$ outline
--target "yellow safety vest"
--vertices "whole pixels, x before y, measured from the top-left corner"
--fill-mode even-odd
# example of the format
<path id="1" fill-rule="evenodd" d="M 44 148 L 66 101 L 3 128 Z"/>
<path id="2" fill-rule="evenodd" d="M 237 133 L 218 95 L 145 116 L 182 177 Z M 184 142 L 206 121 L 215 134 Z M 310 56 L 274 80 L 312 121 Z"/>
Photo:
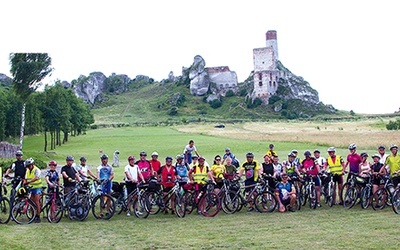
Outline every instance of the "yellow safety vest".
<path id="1" fill-rule="evenodd" d="M 207 166 L 203 166 L 202 170 L 199 166 L 196 166 L 194 169 L 193 175 L 193 179 L 195 183 L 200 184 L 204 184 L 206 183 L 207 175 Z"/>
<path id="2" fill-rule="evenodd" d="M 336 158 L 334 163 L 331 157 L 328 157 L 327 161 L 329 169 L 331 174 L 338 174 L 338 175 L 342 174 L 343 168 L 341 162 L 341 157 L 338 155 L 336 155 Z"/>
<path id="3" fill-rule="evenodd" d="M 35 177 L 35 171 L 38 169 L 35 165 L 32 170 L 27 169 L 26 174 L 26 178 L 28 181 L 34 179 Z M 29 183 L 29 185 L 32 189 L 41 188 L 42 188 L 42 181 L 39 177 L 39 179 L 31 183 Z"/>

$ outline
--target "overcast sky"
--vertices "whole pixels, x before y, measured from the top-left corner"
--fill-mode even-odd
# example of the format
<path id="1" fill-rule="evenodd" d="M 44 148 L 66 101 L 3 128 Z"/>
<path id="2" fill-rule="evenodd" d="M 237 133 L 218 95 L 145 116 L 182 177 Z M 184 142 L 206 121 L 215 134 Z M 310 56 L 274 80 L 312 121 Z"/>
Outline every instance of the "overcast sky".
<path id="1" fill-rule="evenodd" d="M 112 73 L 125 74 L 132 78 L 140 74 L 147 75 L 158 81 L 167 78 L 170 71 L 176 75 L 181 75 L 182 66 L 191 66 L 195 55 L 200 55 L 206 60 L 206 67 L 227 66 L 237 73 L 240 82 L 246 79 L 253 69 L 253 48 L 265 47 L 265 33 L 269 30 L 277 30 L 279 60 L 293 73 L 304 78 L 318 92 L 321 101 L 343 110 L 353 110 L 357 113 L 391 113 L 400 109 L 399 79 L 400 37 L 399 31 L 400 17 L 398 5 L 395 0 L 365 1 L 298 1 L 267 1 L 205 0 L 201 1 L 181 0 L 130 1 L 126 0 L 103 1 L 75 0 L 63 1 L 45 0 L 29 1 L 7 0 L 0 3 L 1 15 L 0 72 L 10 76 L 9 52 L 48 52 L 52 58 L 54 70 L 52 77 L 46 82 L 53 82 L 57 79 L 69 81 L 98 70 L 108 76 Z"/>

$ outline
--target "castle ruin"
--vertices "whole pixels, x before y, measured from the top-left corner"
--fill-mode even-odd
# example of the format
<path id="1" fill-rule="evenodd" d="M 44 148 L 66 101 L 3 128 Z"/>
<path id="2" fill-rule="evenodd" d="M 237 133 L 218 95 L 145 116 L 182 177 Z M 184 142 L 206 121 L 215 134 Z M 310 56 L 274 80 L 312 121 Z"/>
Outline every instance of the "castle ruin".
<path id="1" fill-rule="evenodd" d="M 278 55 L 277 40 L 277 32 L 274 30 L 269 30 L 266 34 L 266 47 L 253 49 L 253 54 L 254 72 L 253 76 L 254 88 L 252 95 L 252 99 L 259 98 L 265 103 L 267 103 L 270 96 L 274 95 L 276 93 L 278 86 L 279 72 L 277 68 Z"/>

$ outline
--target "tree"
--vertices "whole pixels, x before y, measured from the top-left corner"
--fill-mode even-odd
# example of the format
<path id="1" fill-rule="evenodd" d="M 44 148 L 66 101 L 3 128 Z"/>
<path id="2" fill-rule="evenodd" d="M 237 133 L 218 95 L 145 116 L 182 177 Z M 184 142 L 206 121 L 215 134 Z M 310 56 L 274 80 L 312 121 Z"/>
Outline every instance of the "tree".
<path id="1" fill-rule="evenodd" d="M 17 96 L 22 102 L 21 118 L 20 137 L 20 149 L 22 149 L 23 137 L 24 137 L 25 117 L 25 108 L 27 100 L 32 93 L 36 91 L 40 84 L 43 79 L 52 72 L 53 68 L 51 68 L 51 57 L 49 57 L 47 53 L 11 53 L 10 55 L 11 73 L 13 77 L 13 88 Z"/>

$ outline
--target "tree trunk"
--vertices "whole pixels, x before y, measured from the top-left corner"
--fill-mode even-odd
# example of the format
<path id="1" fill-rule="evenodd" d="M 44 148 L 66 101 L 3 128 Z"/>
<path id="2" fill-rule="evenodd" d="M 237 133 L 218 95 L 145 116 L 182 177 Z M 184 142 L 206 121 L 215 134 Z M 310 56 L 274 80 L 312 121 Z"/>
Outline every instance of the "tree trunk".
<path id="1" fill-rule="evenodd" d="M 25 106 L 26 106 L 25 102 L 23 102 L 21 116 L 21 120 L 20 135 L 20 139 L 19 146 L 20 150 L 22 150 L 22 146 L 24 137 L 25 118 Z"/>
<path id="2" fill-rule="evenodd" d="M 44 152 L 47 152 L 47 132 L 45 129 L 44 134 L 44 141 L 45 139 L 44 146 Z"/>

